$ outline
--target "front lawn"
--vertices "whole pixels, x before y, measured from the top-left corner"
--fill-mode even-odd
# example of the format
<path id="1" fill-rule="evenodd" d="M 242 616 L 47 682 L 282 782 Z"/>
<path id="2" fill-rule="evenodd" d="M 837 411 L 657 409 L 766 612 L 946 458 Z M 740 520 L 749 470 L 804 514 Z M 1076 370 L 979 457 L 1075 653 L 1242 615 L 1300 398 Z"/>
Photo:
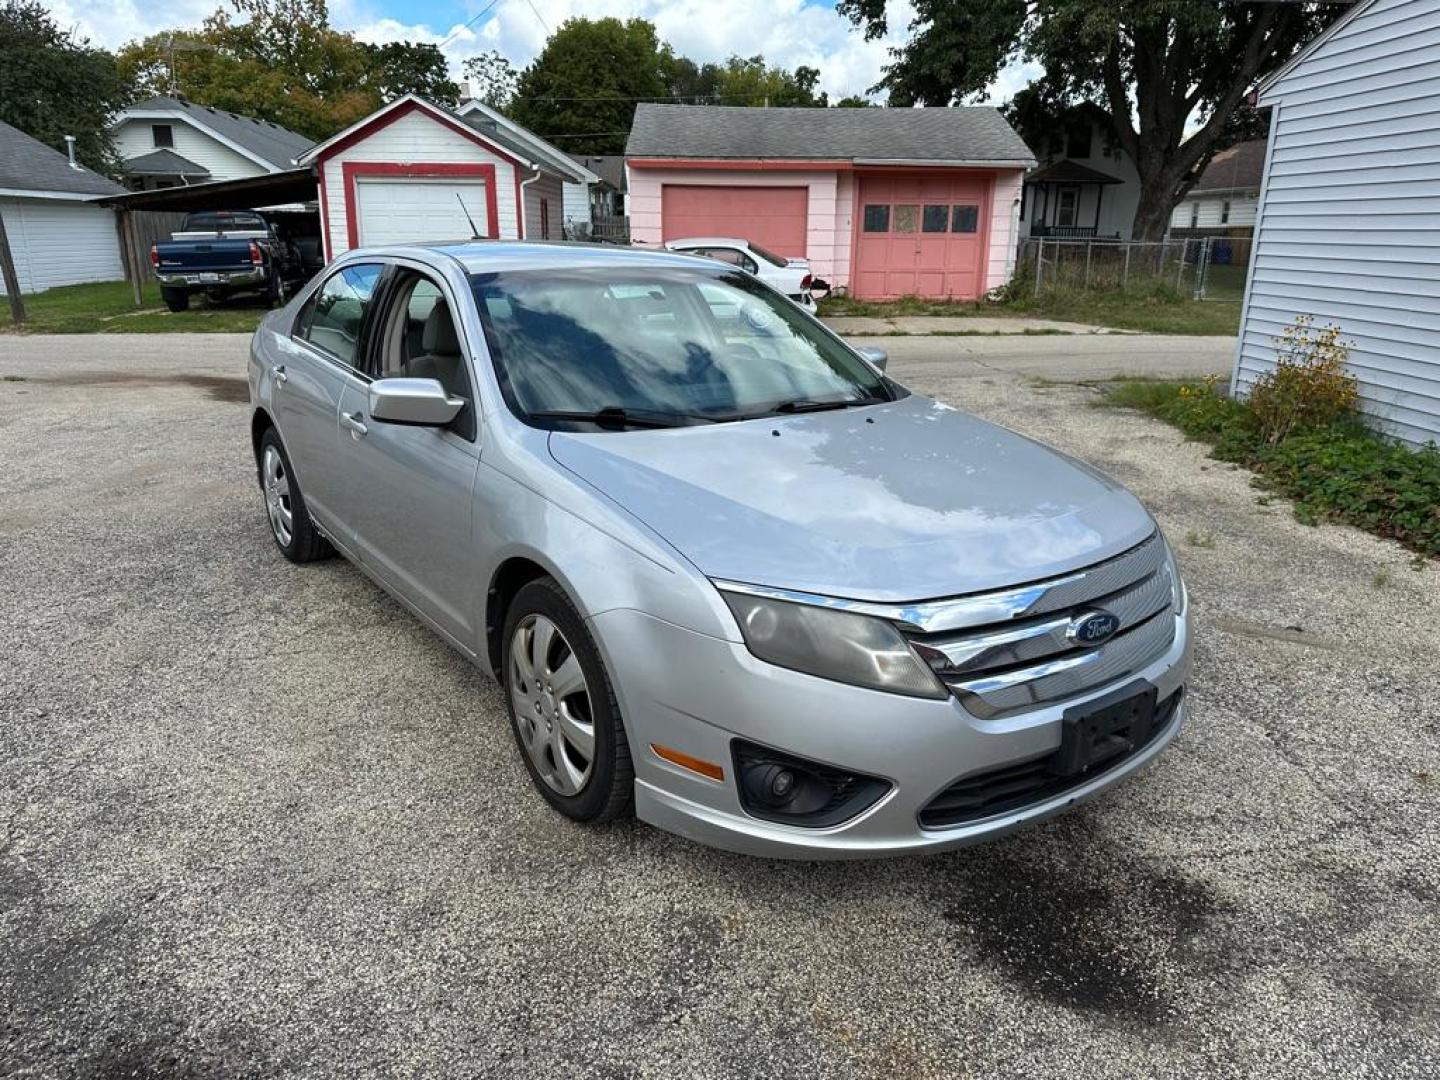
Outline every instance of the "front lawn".
<path id="1" fill-rule="evenodd" d="M 67 333 L 252 332 L 268 309 L 260 297 L 243 297 L 213 308 L 202 297 L 192 296 L 188 312 L 172 313 L 163 306 L 157 284 L 152 281 L 142 287 L 142 307 L 134 307 L 132 286 L 125 282 L 107 282 L 60 287 L 24 297 L 26 320 L 19 333 Z M 0 333 L 17 332 L 10 316 L 8 302 L 0 302 Z"/>
<path id="2" fill-rule="evenodd" d="M 1212 444 L 1214 458 L 1244 465 L 1258 474 L 1252 481 L 1257 488 L 1293 499 L 1295 518 L 1310 525 L 1324 519 L 1351 524 L 1431 556 L 1440 556 L 1440 449 L 1433 444 L 1419 451 L 1378 435 L 1354 417 L 1296 430 L 1275 442 L 1265 440 L 1249 404 L 1220 396 L 1213 382 L 1194 384 L 1126 379 L 1109 385 L 1100 405 L 1140 410 L 1175 425 L 1192 438 Z"/>
<path id="3" fill-rule="evenodd" d="M 819 302 L 821 316 L 868 316 L 882 318 L 919 315 L 966 317 L 1026 316 L 1075 322 L 1150 333 L 1213 336 L 1235 336 L 1238 331 L 1240 304 L 1232 301 L 1198 301 L 1184 297 L 1165 287 L 1125 290 L 1103 289 L 1046 289 L 1038 297 L 1031 295 L 1020 280 L 1016 282 L 1009 297 L 998 301 L 940 301 L 911 297 L 889 302 L 867 302 L 844 297 L 829 297 Z"/>

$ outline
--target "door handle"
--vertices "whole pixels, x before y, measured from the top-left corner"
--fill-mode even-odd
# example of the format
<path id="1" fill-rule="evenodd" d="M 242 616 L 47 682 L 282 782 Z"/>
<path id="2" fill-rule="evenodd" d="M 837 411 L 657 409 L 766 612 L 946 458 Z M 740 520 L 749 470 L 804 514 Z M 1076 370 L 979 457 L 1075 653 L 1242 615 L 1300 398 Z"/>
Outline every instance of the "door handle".
<path id="1" fill-rule="evenodd" d="M 364 437 L 368 432 L 368 428 L 364 422 L 363 414 L 359 412 L 347 413 L 341 412 L 341 421 L 349 428 L 355 437 Z"/>
<path id="2" fill-rule="evenodd" d="M 288 381 L 288 377 L 284 365 L 276 365 L 272 367 L 271 372 L 273 378 L 277 384 L 282 384 Z"/>

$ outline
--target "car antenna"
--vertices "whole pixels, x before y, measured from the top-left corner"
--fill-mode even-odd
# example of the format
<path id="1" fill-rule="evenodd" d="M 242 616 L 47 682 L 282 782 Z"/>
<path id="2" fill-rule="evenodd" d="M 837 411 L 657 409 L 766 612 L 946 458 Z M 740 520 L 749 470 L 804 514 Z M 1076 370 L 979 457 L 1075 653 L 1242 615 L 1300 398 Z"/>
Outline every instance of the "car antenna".
<path id="1" fill-rule="evenodd" d="M 456 192 L 456 197 L 461 206 L 462 210 L 466 217 L 472 232 L 472 238 L 477 240 L 481 238 L 459 192 Z"/>

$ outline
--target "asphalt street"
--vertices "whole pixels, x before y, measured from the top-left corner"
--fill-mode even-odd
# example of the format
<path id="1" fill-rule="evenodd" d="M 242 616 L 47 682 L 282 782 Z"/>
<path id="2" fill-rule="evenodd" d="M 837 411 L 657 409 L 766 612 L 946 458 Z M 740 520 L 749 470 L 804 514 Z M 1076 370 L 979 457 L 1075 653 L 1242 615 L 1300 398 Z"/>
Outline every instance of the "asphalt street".
<path id="1" fill-rule="evenodd" d="M 1132 487 L 1176 543 L 1198 623 L 1190 724 L 1160 761 L 1121 788 L 1069 815 L 990 845 L 927 859 L 831 864 L 777 863 L 715 852 L 634 822 L 596 830 L 563 821 L 529 787 L 496 688 L 342 560 L 295 568 L 275 552 L 253 478 L 239 336 L 0 337 L 0 1076 L 11 1077 L 1316 1077 L 1437 1077 L 1440 1061 L 1440 568 L 1344 526 L 1305 527 L 1168 426 L 1093 407 L 1094 387 L 1059 384 L 1162 356 L 1165 371 L 1225 369 L 1225 342 L 1145 337 L 880 338 L 901 381 L 1079 455 Z"/>

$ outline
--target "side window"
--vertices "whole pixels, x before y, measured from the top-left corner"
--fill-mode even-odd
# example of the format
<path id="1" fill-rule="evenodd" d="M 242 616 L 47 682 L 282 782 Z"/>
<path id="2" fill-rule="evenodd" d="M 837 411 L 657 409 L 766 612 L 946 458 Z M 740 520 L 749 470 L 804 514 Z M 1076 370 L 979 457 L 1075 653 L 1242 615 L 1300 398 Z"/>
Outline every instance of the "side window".
<path id="1" fill-rule="evenodd" d="M 402 270 L 393 289 L 386 292 L 390 299 L 379 323 L 378 377 L 424 378 L 437 380 L 449 395 L 465 399 L 467 404 L 450 426 L 451 431 L 473 441 L 476 431 L 472 386 L 455 316 L 444 293 L 436 283 L 418 273 Z"/>
<path id="2" fill-rule="evenodd" d="M 975 233 L 978 229 L 979 206 L 971 204 L 961 204 L 953 206 L 951 231 L 955 233 Z"/>
<path id="3" fill-rule="evenodd" d="M 884 233 L 889 231 L 890 206 L 882 204 L 870 204 L 863 207 L 863 221 L 862 228 L 864 232 L 875 233 Z"/>
<path id="4" fill-rule="evenodd" d="M 695 252 L 725 263 L 738 266 L 742 264 L 742 258 L 741 253 L 733 249 L 725 248 L 703 248 Z"/>
<path id="5" fill-rule="evenodd" d="M 740 257 L 740 265 L 748 272 L 753 274 L 757 272 L 758 268 L 758 264 L 752 259 L 743 253 L 738 253 Z"/>
<path id="6" fill-rule="evenodd" d="M 949 214 L 949 207 L 945 205 L 932 205 L 928 204 L 923 207 L 922 226 L 922 231 L 928 233 L 946 233 Z"/>
<path id="7" fill-rule="evenodd" d="M 307 303 L 296 324 L 296 335 L 339 360 L 353 366 L 364 318 L 382 269 L 381 264 L 359 264 L 347 267 L 332 275 Z"/>

